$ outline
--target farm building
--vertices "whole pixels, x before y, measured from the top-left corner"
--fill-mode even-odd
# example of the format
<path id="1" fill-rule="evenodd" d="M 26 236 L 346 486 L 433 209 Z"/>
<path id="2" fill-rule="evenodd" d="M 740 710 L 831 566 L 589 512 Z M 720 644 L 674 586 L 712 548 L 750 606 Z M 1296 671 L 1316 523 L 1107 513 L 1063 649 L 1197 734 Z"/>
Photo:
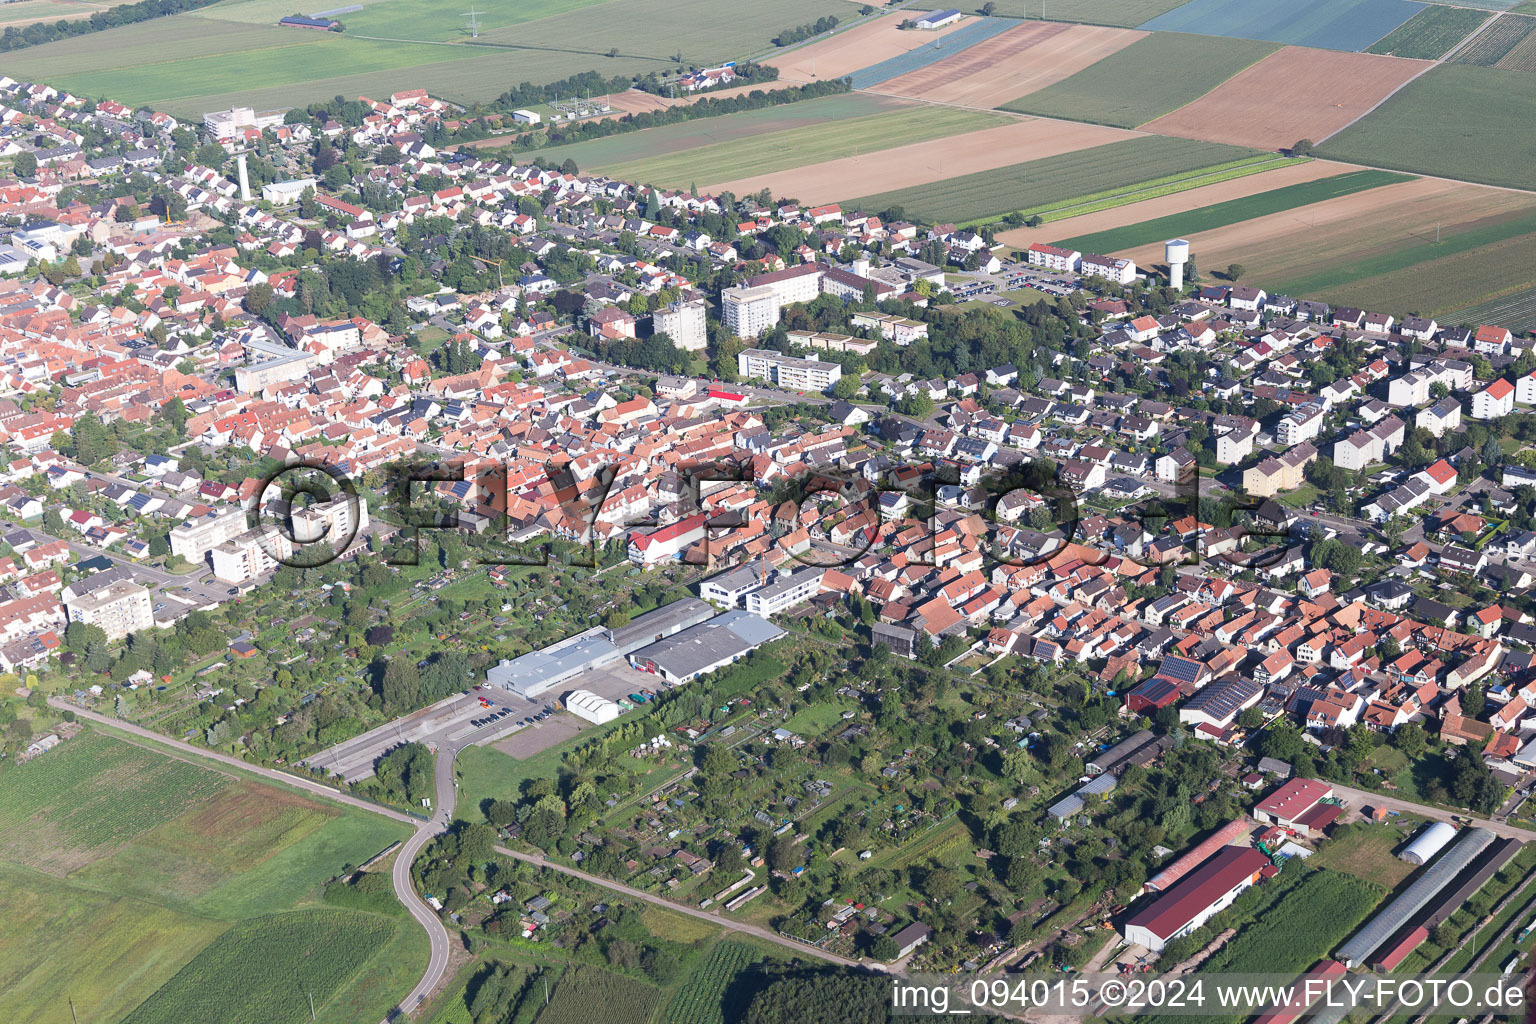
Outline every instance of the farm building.
<path id="1" fill-rule="evenodd" d="M 1117 781 L 1113 774 L 1106 773 L 1098 776 L 1074 792 L 1051 806 L 1047 811 L 1048 815 L 1060 821 L 1065 821 L 1082 811 L 1086 805 L 1085 797 L 1089 795 L 1106 795 L 1116 789 Z"/>
<path id="2" fill-rule="evenodd" d="M 1296 828 L 1303 817 L 1323 800 L 1333 795 L 1333 788 L 1326 783 L 1309 779 L 1292 779 L 1257 804 L 1252 811 L 1253 816 L 1258 822 Z"/>
<path id="3" fill-rule="evenodd" d="M 603 724 L 614 720 L 620 715 L 620 708 L 616 703 L 586 690 L 575 690 L 566 695 L 564 701 L 566 709 L 576 716 L 594 724 Z"/>
<path id="4" fill-rule="evenodd" d="M 1153 713 L 1172 704 L 1180 695 L 1179 685 L 1168 679 L 1158 676 L 1147 680 L 1126 696 L 1126 705 L 1131 712 L 1141 714 Z"/>
<path id="5" fill-rule="evenodd" d="M 278 25 L 286 27 L 294 27 L 324 31 L 340 30 L 340 22 L 333 19 L 293 15 L 280 18 Z"/>
<path id="6" fill-rule="evenodd" d="M 931 928 L 920 921 L 907 926 L 895 934 L 893 938 L 898 950 L 898 957 L 906 956 L 928 940 L 931 933 Z"/>
<path id="7" fill-rule="evenodd" d="M 1238 895 L 1263 877 L 1276 871 L 1270 860 L 1257 850 L 1247 847 L 1223 847 L 1197 869 L 1186 875 L 1149 905 L 1128 919 L 1124 926 L 1123 937 L 1127 943 L 1140 943 L 1155 952 L 1161 950 L 1169 940 L 1194 930 L 1232 903 Z"/>
<path id="8" fill-rule="evenodd" d="M 1149 892 L 1161 892 L 1171 887 L 1191 871 L 1208 860 L 1219 850 L 1247 836 L 1253 827 L 1241 819 L 1234 819 L 1195 846 L 1148 880 L 1145 887 Z"/>
<path id="9" fill-rule="evenodd" d="M 1128 761 L 1130 757 L 1147 744 L 1153 741 L 1155 735 L 1149 730 L 1141 730 L 1093 758 L 1085 765 L 1088 775 L 1097 775 L 1115 771 Z"/>
<path id="10" fill-rule="evenodd" d="M 1338 949 L 1339 958 L 1348 968 L 1363 963 L 1379 948 L 1398 932 L 1479 855 L 1493 843 L 1495 835 L 1484 829 L 1474 828 L 1467 831 L 1459 842 L 1435 862 L 1405 891 L 1369 921 Z"/>
<path id="11" fill-rule="evenodd" d="M 1456 829 L 1448 823 L 1441 821 L 1436 821 L 1425 827 L 1409 844 L 1399 856 L 1401 860 L 1421 867 L 1455 838 Z"/>
<path id="12" fill-rule="evenodd" d="M 957 9 L 947 9 L 925 15 L 914 22 L 916 28 L 924 30 L 934 30 L 958 22 L 961 17 L 961 12 Z"/>

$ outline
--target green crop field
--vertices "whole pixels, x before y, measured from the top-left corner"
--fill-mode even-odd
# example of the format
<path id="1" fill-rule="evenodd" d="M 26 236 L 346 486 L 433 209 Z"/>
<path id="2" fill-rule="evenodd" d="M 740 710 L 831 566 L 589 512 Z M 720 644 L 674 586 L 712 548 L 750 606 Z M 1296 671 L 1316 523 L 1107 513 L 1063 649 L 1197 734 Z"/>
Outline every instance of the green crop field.
<path id="1" fill-rule="evenodd" d="M 319 902 L 322 884 L 345 864 L 359 864 L 408 835 L 408 828 L 369 812 L 329 804 L 283 788 L 203 767 L 110 735 L 89 730 L 47 754 L 8 771 L 0 791 L 0 899 L 8 911 L 0 921 L 0 990 L 5 992 L 6 1021 L 51 1023 L 67 995 L 85 1020 L 121 1020 L 235 923 Z M 348 972 L 326 1019 L 333 1024 L 382 1015 L 424 962 L 426 939 L 420 929 L 389 921 L 378 939 L 394 951 L 391 960 Z M 355 914 L 367 923 L 377 915 Z"/>
<path id="2" fill-rule="evenodd" d="M 1067 239 L 1055 244 L 1085 252 L 1113 253 L 1171 238 L 1183 237 L 1197 232 L 1225 226 L 1390 184 L 1411 180 L 1410 176 L 1393 172 L 1362 170 L 1273 189 L 1253 195 L 1115 229 Z"/>
<path id="3" fill-rule="evenodd" d="M 996 0 L 994 14 L 1001 16 L 1039 19 L 1043 6 L 1049 20 L 1078 22 L 1123 27 L 1135 27 L 1183 4 L 1186 0 L 1047 0 Z"/>
<path id="4" fill-rule="evenodd" d="M 708 954 L 697 962 L 675 994 L 666 1010 L 665 1019 L 669 1024 L 726 1024 L 726 995 L 734 978 L 741 972 L 761 962 L 762 958 L 758 951 L 741 942 L 724 940 L 717 943 Z"/>
<path id="5" fill-rule="evenodd" d="M 1291 294 L 1315 294 L 1339 305 L 1370 300 L 1378 309 L 1410 311 L 1424 315 L 1440 316 L 1472 304 L 1536 286 L 1536 233 L 1528 233 L 1426 260 L 1407 268 L 1351 281 L 1328 284 L 1311 292 L 1290 287 L 1291 281 L 1276 284 Z"/>
<path id="6" fill-rule="evenodd" d="M 806 129 L 829 122 L 856 119 L 912 108 L 906 101 L 863 93 L 845 93 L 776 106 L 676 123 L 597 139 L 535 150 L 544 159 L 559 162 L 572 158 L 583 170 L 662 158 L 670 154 L 795 129 Z"/>
<path id="7" fill-rule="evenodd" d="M 341 34 L 277 28 L 274 21 L 289 11 L 268 0 L 242 0 L 204 12 L 185 14 L 7 53 L 6 74 L 46 82 L 87 95 L 106 95 L 188 117 L 235 104 L 265 108 L 307 104 L 339 95 L 385 95 L 400 90 L 423 87 L 436 96 L 463 103 L 488 101 L 522 82 L 546 83 L 591 70 L 610 78 L 676 67 L 675 56 L 692 65 L 746 57 L 771 48 L 771 38 L 782 30 L 832 13 L 846 21 L 856 17 L 856 9 L 840 0 L 783 0 L 771 5 L 735 0 L 550 0 L 481 14 L 479 39 L 469 40 L 461 7 L 396 0 L 364 5 L 364 11 L 339 16 L 348 30 Z"/>
<path id="8" fill-rule="evenodd" d="M 335 910 L 306 910 L 257 918 L 235 925 L 206 947 L 124 1020 L 124 1024 L 184 1024 L 189 1021 L 216 1021 L 238 1024 L 294 1024 L 309 1019 L 309 995 L 321 1007 L 391 936 L 396 924 L 380 916 Z"/>
<path id="9" fill-rule="evenodd" d="M 605 1020 L 639 1022 L 647 1021 L 659 997 L 658 990 L 642 982 L 593 967 L 583 965 L 569 970 L 562 978 L 552 994 L 549 1004 L 538 1017 L 540 1024 L 589 1024 L 596 1015 Z M 601 1014 L 595 1014 L 594 1008 L 601 1008 Z"/>
<path id="10" fill-rule="evenodd" d="M 1509 130 L 1510 125 L 1526 123 L 1531 109 L 1536 108 L 1536 76 L 1450 64 L 1437 67 L 1409 84 L 1372 113 L 1323 144 L 1317 154 L 1347 161 L 1515 188 L 1536 189 L 1536 166 L 1529 133 Z"/>
<path id="11" fill-rule="evenodd" d="M 972 222 L 1116 188 L 1124 188 L 1256 155 L 1255 151 L 1219 144 L 1153 136 L 1145 136 L 1042 159 L 848 201 L 850 205 L 877 212 L 898 206 L 908 215 L 935 222 Z"/>
<path id="12" fill-rule="evenodd" d="M 92 863 L 191 808 L 206 804 L 230 783 L 229 777 L 107 737 L 93 734 L 77 738 L 45 758 L 36 758 L 9 771 L 0 790 L 0 860 L 39 868 L 61 876 Z"/>
<path id="13" fill-rule="evenodd" d="M 1200 36 L 1159 31 L 1057 83 L 1003 105 L 1002 109 L 1127 128 L 1143 124 L 1196 100 L 1232 76 L 1279 49 L 1278 44 L 1230 38 Z"/>
<path id="14" fill-rule="evenodd" d="M 1369 53 L 1394 55 L 1399 57 L 1438 60 L 1490 16 L 1487 12 L 1465 8 L 1442 6 L 1431 6 L 1422 10 L 1401 26 L 1368 48 Z"/>
<path id="15" fill-rule="evenodd" d="M 1043 223 L 1100 212 L 1213 184 L 1274 170 L 1297 163 L 1307 162 L 1306 158 L 1289 158 L 1268 154 L 1259 154 L 1217 165 L 1174 174 L 1124 187 L 1119 186 L 1094 194 L 1079 196 L 1018 211 L 1019 215 L 1026 218 L 1039 217 Z"/>
<path id="16" fill-rule="evenodd" d="M 1536 330 L 1536 285 L 1447 313 L 1448 322 L 1494 325 L 1508 327 L 1512 332 L 1521 333 Z"/>
<path id="17" fill-rule="evenodd" d="M 1536 28 L 1536 17 L 1507 13 L 1502 15 L 1454 57 L 1454 63 L 1486 67 L 1500 66 L 1500 62 L 1520 45 Z"/>
<path id="18" fill-rule="evenodd" d="M 764 173 L 879 151 L 898 145 L 920 142 L 1009 123 L 1010 119 L 998 114 L 949 108 L 925 107 L 769 133 L 643 160 L 602 166 L 601 171 L 619 179 L 668 186 L 722 182 Z"/>

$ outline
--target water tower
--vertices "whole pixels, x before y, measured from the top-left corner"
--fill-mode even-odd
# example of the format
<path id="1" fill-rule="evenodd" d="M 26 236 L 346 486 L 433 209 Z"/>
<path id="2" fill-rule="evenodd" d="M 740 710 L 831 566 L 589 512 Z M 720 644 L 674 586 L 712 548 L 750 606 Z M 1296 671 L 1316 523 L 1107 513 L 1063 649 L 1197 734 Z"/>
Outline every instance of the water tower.
<path id="1" fill-rule="evenodd" d="M 1189 242 L 1182 239 L 1176 239 L 1165 242 L 1165 254 L 1170 272 L 1170 286 L 1175 289 L 1182 289 L 1184 281 L 1184 268 L 1189 260 Z"/>

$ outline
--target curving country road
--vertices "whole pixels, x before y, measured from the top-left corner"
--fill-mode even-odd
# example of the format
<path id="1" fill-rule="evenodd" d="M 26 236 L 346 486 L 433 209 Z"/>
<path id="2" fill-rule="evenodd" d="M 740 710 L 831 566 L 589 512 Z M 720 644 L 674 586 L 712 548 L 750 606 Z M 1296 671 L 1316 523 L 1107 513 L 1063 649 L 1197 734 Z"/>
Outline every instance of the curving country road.
<path id="1" fill-rule="evenodd" d="M 434 776 L 436 794 L 434 815 L 427 821 L 341 792 L 314 780 L 249 763 L 232 756 L 196 746 L 98 712 L 87 710 L 60 698 L 48 698 L 51 707 L 73 711 L 78 717 L 159 743 L 181 754 L 216 762 L 353 807 L 413 825 L 414 831 L 397 852 L 391 874 L 395 896 L 429 935 L 429 962 L 420 981 L 381 1024 L 388 1024 L 415 1011 L 438 986 L 449 964 L 450 938 L 440 918 L 414 891 L 410 868 L 426 843 L 450 827 L 458 789 L 453 767 L 458 753 L 468 741 L 436 749 Z M 657 895 L 528 853 L 497 845 L 495 849 L 500 854 L 691 917 L 706 921 L 727 930 L 747 934 L 789 949 L 800 955 L 848 967 L 881 970 L 881 965 L 864 963 L 786 938 L 773 930 L 727 918 L 723 914 L 682 905 Z"/>
<path id="2" fill-rule="evenodd" d="M 48 703 L 55 708 L 72 711 L 79 717 L 150 740 L 184 754 L 219 763 L 350 806 L 384 816 L 410 825 L 415 829 L 398 851 L 391 873 L 395 896 L 428 934 L 430 950 L 427 968 L 415 988 L 381 1024 L 386 1024 L 415 1009 L 437 987 L 448 965 L 450 943 L 448 932 L 435 912 L 414 891 L 410 868 L 422 847 L 446 828 L 451 820 L 454 798 L 451 759 L 440 758 L 437 776 L 438 806 L 433 817 L 427 821 L 357 798 L 316 781 L 243 761 L 236 757 L 186 743 L 100 713 L 84 709 L 60 698 L 49 698 Z M 441 766 L 446 759 L 448 765 L 446 790 Z"/>

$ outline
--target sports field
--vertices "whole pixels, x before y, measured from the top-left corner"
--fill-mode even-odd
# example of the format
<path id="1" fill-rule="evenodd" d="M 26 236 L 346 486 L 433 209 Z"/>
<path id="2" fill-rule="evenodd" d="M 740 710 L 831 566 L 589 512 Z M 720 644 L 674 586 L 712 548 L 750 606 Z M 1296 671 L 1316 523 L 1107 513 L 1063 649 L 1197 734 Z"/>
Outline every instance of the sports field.
<path id="1" fill-rule="evenodd" d="M 1182 0 L 1050 0 L 1043 4 L 1041 0 L 996 0 L 995 13 L 1012 17 L 1041 18 L 1042 5 L 1049 20 L 1095 24 L 1122 27 L 1135 27 L 1181 4 Z"/>
<path id="2" fill-rule="evenodd" d="M 1530 59 L 1532 35 L 1536 30 L 1536 17 L 1517 14 L 1502 14 L 1453 58 L 1455 63 L 1484 67 L 1495 67 L 1507 70 L 1533 70 Z"/>
<path id="3" fill-rule="evenodd" d="M 993 106 L 1056 83 L 1121 50 L 1144 35 L 1132 30 L 1051 22 L 1023 22 L 1016 27 L 919 70 L 895 78 L 874 87 L 883 93 L 970 106 Z"/>
<path id="4" fill-rule="evenodd" d="M 238 921 L 275 915 L 318 901 L 320 885 L 345 863 L 360 864 L 408 834 L 408 829 L 366 812 L 347 810 L 277 787 L 174 758 L 149 747 L 90 731 L 7 773 L 0 791 L 0 891 L 0 983 L 7 1022 L 53 1022 L 68 996 L 83 1020 L 120 1021 Z M 425 934 L 374 915 L 348 911 L 345 931 L 368 936 L 370 950 L 384 943 L 401 962 L 348 968 L 338 981 L 348 998 L 317 1006 L 321 1019 L 340 1024 L 356 1019 L 359 1006 L 377 1020 L 399 994 L 392 973 L 419 969 L 425 954 Z"/>
<path id="5" fill-rule="evenodd" d="M 1379 40 L 1366 52 L 1418 59 L 1438 60 L 1490 17 L 1488 12 L 1466 8 L 1443 6 L 1430 6 L 1421 11 L 1396 30 Z"/>
<path id="6" fill-rule="evenodd" d="M 1371 308 L 1427 311 L 1430 302 L 1411 301 L 1415 291 L 1444 290 L 1433 306 L 1465 304 L 1487 296 L 1491 290 L 1475 277 L 1459 277 L 1447 288 L 1436 282 L 1430 263 L 1536 232 L 1536 196 L 1426 178 L 1390 185 L 1193 234 L 1190 239 L 1195 256 L 1203 266 L 1244 263 L 1249 275 L 1271 290 L 1338 301 L 1375 295 Z M 1125 254 L 1148 265 L 1162 260 L 1162 245 L 1156 242 L 1127 250 Z"/>
<path id="7" fill-rule="evenodd" d="M 5 72 L 11 76 L 47 82 L 86 95 L 106 95 L 187 117 L 237 104 L 259 108 L 298 105 L 343 95 L 385 95 L 401 89 L 425 88 L 434 95 L 464 103 L 491 100 L 518 82 L 548 82 L 591 70 L 609 77 L 676 67 L 674 57 L 700 65 L 745 57 L 771 48 L 771 38 L 784 29 L 831 14 L 850 21 L 858 16 L 839 0 L 781 0 L 769 6 L 740 0 L 545 0 L 481 13 L 479 39 L 469 40 L 461 7 L 421 0 L 379 0 L 340 17 L 348 30 L 341 34 L 277 28 L 276 18 L 294 12 L 269 0 L 240 0 L 205 12 L 180 15 L 7 53 Z"/>
<path id="8" fill-rule="evenodd" d="M 1430 66 L 1424 62 L 1360 53 L 1348 53 L 1293 46 L 1284 48 L 1238 74 L 1195 101 L 1143 126 L 1146 131 L 1269 149 L 1289 147 L 1301 139 L 1322 140 L 1372 108 L 1395 89 Z"/>
<path id="9" fill-rule="evenodd" d="M 907 144 L 874 153 L 803 165 L 769 174 L 756 174 L 712 186 L 742 195 L 767 188 L 776 195 L 814 202 L 841 200 L 858 191 L 889 192 L 1008 166 L 1025 158 L 1037 160 L 1129 138 L 1128 132 L 1105 127 L 1030 119 L 920 143 Z"/>
<path id="10" fill-rule="evenodd" d="M 888 149 L 897 141 L 920 142 L 1007 124 L 1011 119 L 1005 115 L 938 107 L 924 107 L 762 134 L 647 159 L 601 167 L 602 172 L 618 179 L 665 186 L 706 185 L 735 180 L 756 173 L 766 173 Z"/>
<path id="11" fill-rule="evenodd" d="M 540 156 L 560 162 L 570 157 L 585 169 L 660 158 L 683 151 L 797 129 L 809 129 L 831 122 L 857 120 L 912 108 L 910 104 L 896 99 L 857 93 L 846 93 L 793 103 L 667 125 L 603 138 L 537 150 Z"/>
<path id="12" fill-rule="evenodd" d="M 1191 32 L 1201 34 L 1266 40 L 1295 45 L 1341 50 L 1362 51 L 1415 16 L 1425 5 L 1409 0 L 1289 0 L 1279 3 L 1274 0 L 1193 0 L 1139 26 L 1149 30 Z"/>
<path id="13" fill-rule="evenodd" d="M 1053 85 L 1003 104 L 1003 109 L 1128 128 L 1142 124 L 1199 98 L 1232 76 L 1279 49 L 1276 44 L 1236 39 L 1224 39 L 1161 31 L 1142 37 L 1118 52 Z M 1179 74 L 1169 74 L 1169 68 L 1180 68 Z"/>
<path id="14" fill-rule="evenodd" d="M 1509 126 L 1529 123 L 1530 111 L 1536 108 L 1536 76 L 1468 66 L 1447 64 L 1437 67 L 1408 85 L 1369 115 L 1320 146 L 1321 154 L 1349 161 L 1524 189 L 1536 189 L 1536 156 L 1529 132 L 1511 131 Z"/>
<path id="15" fill-rule="evenodd" d="M 1063 247 L 1091 253 L 1113 253 L 1176 238 L 1185 237 L 1263 216 L 1294 210 L 1316 203 L 1410 180 L 1408 176 L 1394 172 L 1359 170 L 1308 182 L 1284 186 L 1243 198 L 1192 209 L 1184 213 L 1133 224 L 1120 229 L 1070 237 L 1055 243 Z"/>
<path id="16" fill-rule="evenodd" d="M 974 222 L 1015 211 L 1183 173 L 1255 155 L 1253 151 L 1224 145 L 1152 136 L 1147 136 L 891 192 L 862 196 L 851 204 L 874 212 L 900 206 L 908 215 L 934 222 Z"/>

